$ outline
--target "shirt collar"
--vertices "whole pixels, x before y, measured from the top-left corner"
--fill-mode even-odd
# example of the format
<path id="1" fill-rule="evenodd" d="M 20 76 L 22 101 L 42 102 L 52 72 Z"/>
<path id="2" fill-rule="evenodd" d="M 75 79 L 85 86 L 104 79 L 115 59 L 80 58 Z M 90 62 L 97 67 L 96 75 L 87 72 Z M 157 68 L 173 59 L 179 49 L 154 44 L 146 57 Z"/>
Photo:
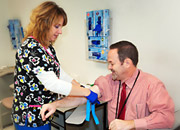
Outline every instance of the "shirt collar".
<path id="1" fill-rule="evenodd" d="M 125 82 L 127 87 L 129 87 L 131 89 L 138 74 L 139 73 L 137 72 L 141 70 L 137 69 L 136 70 L 133 74 L 132 77 L 131 77 L 127 80 Z"/>

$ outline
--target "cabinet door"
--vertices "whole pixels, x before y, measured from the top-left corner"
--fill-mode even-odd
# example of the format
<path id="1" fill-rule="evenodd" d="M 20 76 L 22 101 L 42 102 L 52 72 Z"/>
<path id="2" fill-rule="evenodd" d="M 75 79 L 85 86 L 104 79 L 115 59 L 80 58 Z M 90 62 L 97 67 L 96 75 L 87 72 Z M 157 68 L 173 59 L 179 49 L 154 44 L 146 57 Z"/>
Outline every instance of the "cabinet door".
<path id="1" fill-rule="evenodd" d="M 60 130 L 60 128 L 56 123 L 52 122 L 51 125 L 51 130 Z"/>

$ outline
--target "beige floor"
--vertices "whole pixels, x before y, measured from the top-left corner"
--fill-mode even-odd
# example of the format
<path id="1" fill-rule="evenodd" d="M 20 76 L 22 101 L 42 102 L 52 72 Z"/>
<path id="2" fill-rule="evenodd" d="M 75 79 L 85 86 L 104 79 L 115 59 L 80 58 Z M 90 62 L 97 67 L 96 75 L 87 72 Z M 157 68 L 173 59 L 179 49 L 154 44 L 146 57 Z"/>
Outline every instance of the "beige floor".
<path id="1" fill-rule="evenodd" d="M 15 130 L 13 125 L 11 126 L 9 126 L 3 129 L 4 130 Z"/>

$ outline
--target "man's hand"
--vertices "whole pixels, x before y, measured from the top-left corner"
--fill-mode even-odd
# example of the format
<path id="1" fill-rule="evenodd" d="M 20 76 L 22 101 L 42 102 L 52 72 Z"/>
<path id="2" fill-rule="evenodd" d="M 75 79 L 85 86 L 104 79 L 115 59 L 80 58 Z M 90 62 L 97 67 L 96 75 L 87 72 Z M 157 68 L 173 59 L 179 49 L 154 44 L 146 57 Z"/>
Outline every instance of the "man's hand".
<path id="1" fill-rule="evenodd" d="M 56 111 L 56 102 L 52 102 L 54 103 L 45 104 L 43 105 L 41 110 L 40 113 L 43 121 L 44 121 Z"/>
<path id="2" fill-rule="evenodd" d="M 130 130 L 135 129 L 135 125 L 133 120 L 124 120 L 116 119 L 114 120 L 110 123 L 109 128 L 111 130 Z"/>

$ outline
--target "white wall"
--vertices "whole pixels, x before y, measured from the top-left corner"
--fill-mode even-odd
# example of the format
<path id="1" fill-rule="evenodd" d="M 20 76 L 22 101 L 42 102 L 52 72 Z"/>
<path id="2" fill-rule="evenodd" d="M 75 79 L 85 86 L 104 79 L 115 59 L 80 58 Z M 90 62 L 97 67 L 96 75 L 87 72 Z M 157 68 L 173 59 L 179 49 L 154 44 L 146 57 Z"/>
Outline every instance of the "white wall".
<path id="1" fill-rule="evenodd" d="M 0 67 L 14 65 L 14 62 L 15 52 L 12 48 L 10 38 L 9 32 L 7 27 L 8 25 L 8 19 L 10 19 L 12 15 L 11 14 L 11 10 L 9 10 L 9 2 L 6 0 L 0 0 Z"/>
<path id="2" fill-rule="evenodd" d="M 56 51 L 61 64 L 65 71 L 81 82 L 87 83 L 92 83 L 99 75 L 105 75 L 110 72 L 107 69 L 107 64 L 98 62 L 90 61 L 86 59 L 87 39 L 85 21 L 87 11 L 103 9 L 110 9 L 111 21 L 111 37 L 110 44 L 120 40 L 128 40 L 134 43 L 138 48 L 140 57 L 139 68 L 156 76 L 164 82 L 176 105 L 176 109 L 180 109 L 180 103 L 178 100 L 180 97 L 180 82 L 178 82 L 180 79 L 179 73 L 180 59 L 179 51 L 180 47 L 180 39 L 178 35 L 180 34 L 180 7 L 179 9 L 180 1 L 178 0 L 53 0 L 64 8 L 68 16 L 68 25 L 63 28 L 63 34 L 58 39 L 55 45 Z M 0 16 L 4 18 L 0 22 L 1 26 L 0 35 L 1 40 L 0 57 L 1 62 L 0 66 L 14 64 L 14 51 L 11 49 L 8 30 L 6 29 L 8 18 L 19 18 L 21 21 L 24 28 L 28 23 L 31 10 L 44 0 L 0 0 Z M 4 52 L 8 52 L 8 56 L 4 57 L 6 53 Z M 3 15 L 7 12 L 6 16 Z"/>

